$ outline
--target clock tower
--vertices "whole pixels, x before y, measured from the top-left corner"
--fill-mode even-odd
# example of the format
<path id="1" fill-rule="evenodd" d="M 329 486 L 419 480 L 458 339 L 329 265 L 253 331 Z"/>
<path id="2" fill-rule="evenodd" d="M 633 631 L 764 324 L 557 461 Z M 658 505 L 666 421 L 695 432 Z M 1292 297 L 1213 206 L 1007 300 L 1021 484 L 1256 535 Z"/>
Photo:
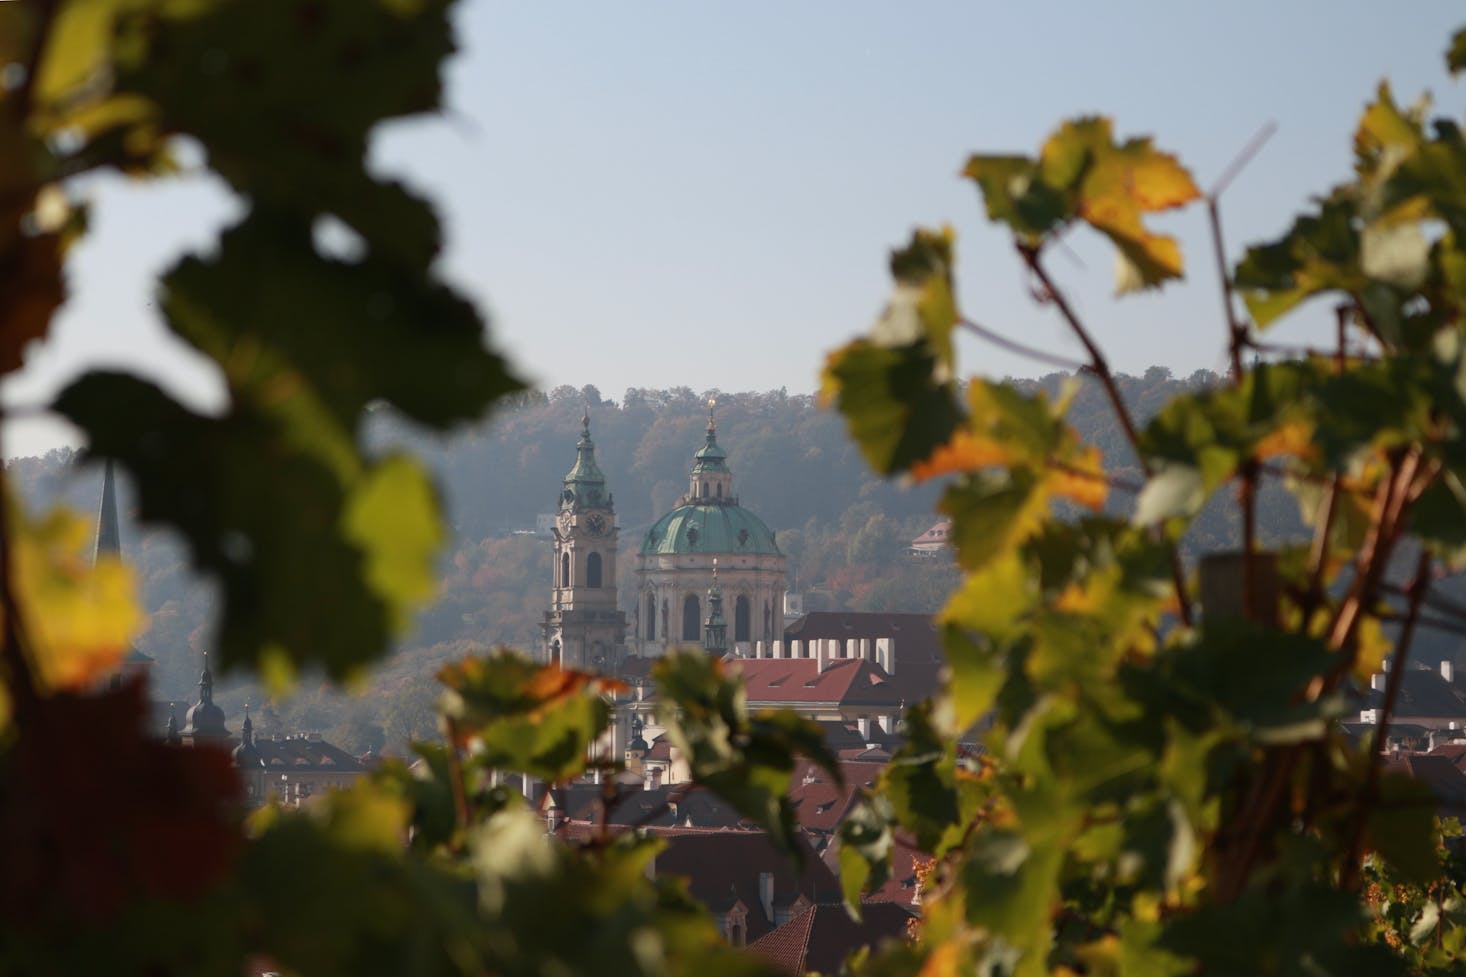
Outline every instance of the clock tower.
<path id="1" fill-rule="evenodd" d="M 613 671 L 622 652 L 626 634 L 625 614 L 617 608 L 616 561 L 618 532 L 611 493 L 606 491 L 605 478 L 596 463 L 587 407 L 582 419 L 582 430 L 575 463 L 564 479 L 553 534 L 552 602 L 542 625 L 545 661 L 571 668 L 602 672 Z"/>

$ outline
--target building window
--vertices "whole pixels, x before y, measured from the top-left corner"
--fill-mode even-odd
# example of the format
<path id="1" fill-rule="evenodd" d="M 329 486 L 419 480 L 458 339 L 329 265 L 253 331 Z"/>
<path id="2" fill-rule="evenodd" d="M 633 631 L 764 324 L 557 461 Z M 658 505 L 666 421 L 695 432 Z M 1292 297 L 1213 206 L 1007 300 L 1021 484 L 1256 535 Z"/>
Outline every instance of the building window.
<path id="1" fill-rule="evenodd" d="M 682 633 L 681 637 L 683 641 L 699 641 L 701 637 L 700 628 L 701 621 L 700 604 L 698 596 L 694 594 L 689 594 L 684 598 Z"/>
<path id="2" fill-rule="evenodd" d="M 745 642 L 751 640 L 751 614 L 750 603 L 747 597 L 741 595 L 736 598 L 734 618 L 734 642 Z"/>
<path id="3" fill-rule="evenodd" d="M 646 619 L 645 636 L 647 640 L 654 640 L 656 637 L 656 606 L 654 594 L 648 593 L 646 597 Z"/>
<path id="4" fill-rule="evenodd" d="M 564 553 L 561 557 L 561 574 L 560 587 L 565 588 L 571 586 L 570 571 L 571 562 L 569 553 Z"/>
<path id="5" fill-rule="evenodd" d="M 561 663 L 561 646 L 558 639 L 551 643 L 550 650 L 550 664 L 558 667 Z"/>
<path id="6" fill-rule="evenodd" d="M 591 552 L 587 559 L 587 576 L 586 585 L 590 588 L 600 588 L 602 584 L 602 561 L 599 553 Z"/>

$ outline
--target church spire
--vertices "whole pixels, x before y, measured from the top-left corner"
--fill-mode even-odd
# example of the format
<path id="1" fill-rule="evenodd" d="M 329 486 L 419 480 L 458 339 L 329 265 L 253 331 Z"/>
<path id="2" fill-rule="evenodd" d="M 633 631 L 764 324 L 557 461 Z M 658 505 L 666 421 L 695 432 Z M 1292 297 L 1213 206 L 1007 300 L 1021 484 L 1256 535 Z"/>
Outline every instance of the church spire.
<path id="1" fill-rule="evenodd" d="M 561 510 L 578 510 L 588 507 L 612 508 L 612 500 L 605 490 L 605 477 L 599 468 L 595 456 L 595 447 L 591 436 L 588 403 L 583 410 L 581 435 L 577 445 L 577 455 L 575 463 L 565 477 L 561 500 Z"/>
<path id="2" fill-rule="evenodd" d="M 709 609 L 708 617 L 704 625 L 704 649 L 710 653 L 721 655 L 726 651 L 726 621 L 723 614 L 721 589 L 717 577 L 718 569 L 716 556 L 712 565 L 712 583 L 707 593 Z"/>
<path id="3" fill-rule="evenodd" d="M 119 523 L 116 498 L 114 471 L 114 463 L 110 458 L 105 461 L 103 489 L 99 508 L 96 539 L 94 554 L 94 564 L 104 556 L 119 556 L 121 551 Z"/>

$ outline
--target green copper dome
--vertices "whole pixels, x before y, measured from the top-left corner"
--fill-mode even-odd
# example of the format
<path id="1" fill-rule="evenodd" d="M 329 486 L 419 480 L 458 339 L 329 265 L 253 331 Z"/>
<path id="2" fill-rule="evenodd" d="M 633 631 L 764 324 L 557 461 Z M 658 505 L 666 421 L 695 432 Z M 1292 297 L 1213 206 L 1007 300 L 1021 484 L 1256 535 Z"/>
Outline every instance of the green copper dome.
<path id="1" fill-rule="evenodd" d="M 762 520 L 739 505 L 732 491 L 732 475 L 726 463 L 726 455 L 717 443 L 715 420 L 710 407 L 705 443 L 694 455 L 691 490 L 674 509 L 655 523 L 647 533 L 641 549 L 642 555 L 665 554 L 756 554 L 781 555 L 772 532 Z"/>
<path id="2" fill-rule="evenodd" d="M 773 532 L 753 513 L 735 504 L 707 504 L 687 503 L 677 507 L 663 517 L 648 531 L 641 549 L 641 554 L 767 554 L 780 555 Z"/>

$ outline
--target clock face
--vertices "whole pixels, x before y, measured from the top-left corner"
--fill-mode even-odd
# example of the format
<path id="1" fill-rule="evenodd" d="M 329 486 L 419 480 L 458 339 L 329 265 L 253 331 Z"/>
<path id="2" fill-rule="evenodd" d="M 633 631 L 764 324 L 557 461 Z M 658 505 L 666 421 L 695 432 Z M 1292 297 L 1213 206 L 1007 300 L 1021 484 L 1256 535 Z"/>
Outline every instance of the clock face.
<path id="1" fill-rule="evenodd" d="M 592 534 L 599 535 L 603 534 L 607 529 L 607 523 L 604 517 L 598 514 L 591 514 L 586 521 L 587 528 Z"/>

